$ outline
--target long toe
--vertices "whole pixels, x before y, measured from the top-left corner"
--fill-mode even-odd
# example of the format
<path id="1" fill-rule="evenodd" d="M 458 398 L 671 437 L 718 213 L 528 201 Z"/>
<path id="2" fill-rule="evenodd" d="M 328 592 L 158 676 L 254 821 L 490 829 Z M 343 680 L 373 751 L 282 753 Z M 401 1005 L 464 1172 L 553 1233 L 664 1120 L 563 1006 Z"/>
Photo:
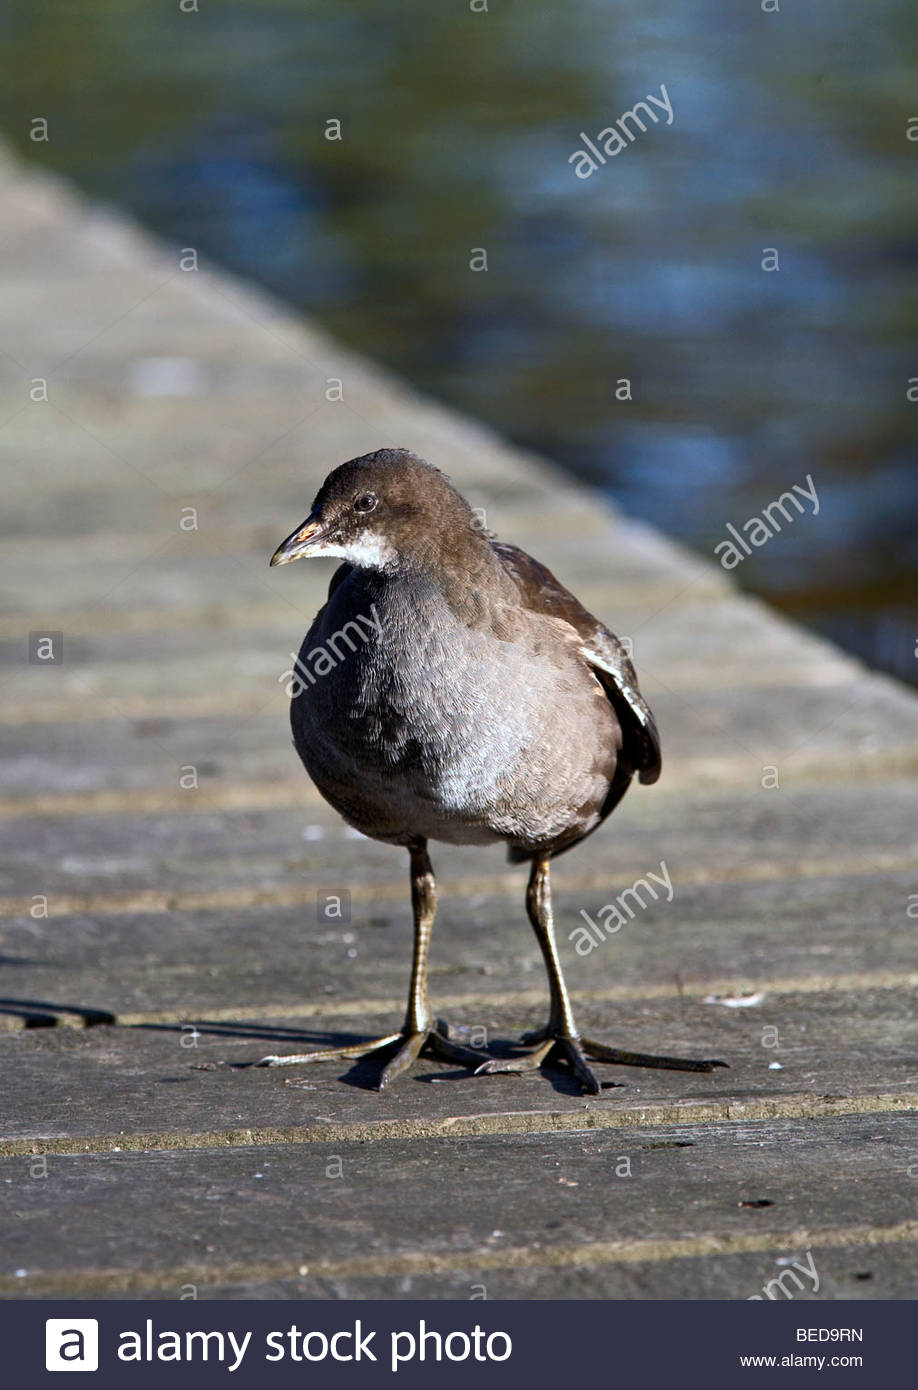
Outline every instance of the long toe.
<path id="1" fill-rule="evenodd" d="M 363 1043 L 336 1048 L 319 1049 L 303 1053 L 283 1055 L 269 1055 L 250 1065 L 270 1067 L 286 1066 L 336 1060 L 357 1059 L 394 1044 L 402 1038 L 402 1034 L 397 1033 Z"/>
<path id="2" fill-rule="evenodd" d="M 572 1038 L 558 1038 L 557 1046 L 560 1053 L 568 1063 L 575 1077 L 586 1094 L 597 1095 L 601 1093 L 601 1086 L 599 1081 L 588 1064 L 580 1042 Z"/>
<path id="3" fill-rule="evenodd" d="M 383 1070 L 380 1075 L 377 1084 L 377 1089 L 381 1091 L 387 1088 L 390 1083 L 410 1068 L 417 1059 L 428 1037 L 427 1032 L 418 1032 L 408 1036 L 403 1045 Z"/>
<path id="4" fill-rule="evenodd" d="M 554 1038 L 548 1038 L 541 1046 L 517 1056 L 508 1056 L 508 1058 L 499 1058 L 492 1056 L 476 1068 L 476 1076 L 493 1076 L 500 1072 L 519 1074 L 525 1072 L 537 1072 L 555 1044 Z"/>
<path id="5" fill-rule="evenodd" d="M 588 1063 L 579 1039 L 559 1033 L 550 1033 L 548 1029 L 539 1030 L 544 1040 L 527 1053 L 506 1059 L 492 1059 L 477 1068 L 476 1074 L 523 1073 L 534 1071 L 553 1058 L 565 1061 L 583 1091 L 591 1095 L 601 1094 L 602 1087 Z"/>
<path id="6" fill-rule="evenodd" d="M 710 1072 L 718 1068 L 728 1068 L 728 1063 L 714 1059 L 692 1059 L 627 1051 L 613 1048 L 594 1040 L 583 1038 L 581 1042 L 584 1051 L 591 1059 L 608 1063 L 638 1067 L 698 1072 Z"/>
<path id="7" fill-rule="evenodd" d="M 505 1073 L 518 1074 L 538 1070 L 555 1046 L 555 1040 L 550 1038 L 540 1046 L 528 1053 L 507 1059 L 490 1058 L 476 1068 L 476 1075 Z"/>

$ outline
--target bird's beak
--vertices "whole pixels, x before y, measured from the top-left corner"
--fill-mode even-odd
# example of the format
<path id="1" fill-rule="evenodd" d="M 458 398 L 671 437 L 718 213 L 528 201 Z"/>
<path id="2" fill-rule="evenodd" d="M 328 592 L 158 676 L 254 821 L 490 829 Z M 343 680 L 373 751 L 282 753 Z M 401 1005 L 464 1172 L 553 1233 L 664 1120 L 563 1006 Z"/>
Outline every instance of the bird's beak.
<path id="1" fill-rule="evenodd" d="M 273 555 L 270 561 L 270 567 L 282 565 L 303 557 L 321 554 L 321 547 L 318 543 L 323 538 L 324 528 L 319 518 L 313 513 L 302 525 L 282 542 Z"/>

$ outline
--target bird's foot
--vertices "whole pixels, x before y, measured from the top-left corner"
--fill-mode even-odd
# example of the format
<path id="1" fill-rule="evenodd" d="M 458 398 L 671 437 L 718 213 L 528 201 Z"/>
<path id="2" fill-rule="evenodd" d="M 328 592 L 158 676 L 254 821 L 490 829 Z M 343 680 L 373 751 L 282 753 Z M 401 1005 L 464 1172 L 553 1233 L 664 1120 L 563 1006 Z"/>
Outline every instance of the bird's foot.
<path id="1" fill-rule="evenodd" d="M 377 1084 L 377 1090 L 383 1090 L 395 1079 L 410 1068 L 423 1053 L 474 1068 L 489 1060 L 486 1052 L 457 1042 L 449 1035 L 463 1030 L 451 1029 L 448 1023 L 439 1019 L 428 1028 L 412 1032 L 407 1029 L 365 1042 L 337 1048 L 320 1049 L 309 1052 L 282 1056 L 273 1055 L 262 1058 L 256 1066 L 285 1066 L 333 1060 L 356 1060 L 376 1052 L 396 1048 L 394 1055 L 381 1071 Z"/>
<path id="2" fill-rule="evenodd" d="M 582 1089 L 588 1094 L 598 1095 L 601 1090 L 601 1085 L 586 1060 L 583 1040 L 557 1032 L 549 1033 L 547 1029 L 525 1035 L 523 1041 L 537 1044 L 529 1052 L 507 1059 L 489 1059 L 476 1069 L 476 1074 L 521 1073 L 537 1070 L 549 1060 L 556 1059 L 566 1062 Z"/>
<path id="3" fill-rule="evenodd" d="M 584 1092 L 594 1095 L 600 1094 L 602 1087 L 587 1060 L 638 1067 L 701 1072 L 709 1072 L 729 1064 L 715 1059 L 691 1059 L 623 1051 L 583 1037 L 577 1037 L 546 1027 L 523 1035 L 521 1042 L 532 1047 L 528 1053 L 506 1060 L 490 1059 L 477 1068 L 476 1074 L 519 1073 L 536 1070 L 549 1060 L 555 1058 L 565 1061 Z"/>

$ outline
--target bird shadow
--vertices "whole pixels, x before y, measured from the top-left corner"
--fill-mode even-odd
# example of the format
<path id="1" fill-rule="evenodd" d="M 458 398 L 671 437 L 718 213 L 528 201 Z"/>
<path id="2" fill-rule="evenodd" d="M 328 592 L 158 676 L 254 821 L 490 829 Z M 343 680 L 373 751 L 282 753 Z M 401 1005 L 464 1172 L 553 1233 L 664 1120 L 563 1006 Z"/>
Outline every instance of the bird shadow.
<path id="1" fill-rule="evenodd" d="M 22 1019 L 24 1028 L 53 1027 L 59 1025 L 62 1015 L 82 1019 L 84 1026 L 116 1023 L 116 1016 L 108 1010 L 96 1009 L 74 1004 L 64 1004 L 40 1000 L 27 1000 L 1 997 L 0 1002 L 0 1015 Z"/>
<path id="2" fill-rule="evenodd" d="M 115 1026 L 131 1032 L 187 1034 L 190 1028 L 200 1035 L 243 1039 L 262 1040 L 269 1043 L 291 1043 L 303 1048 L 340 1047 L 360 1043 L 365 1035 L 321 1032 L 305 1028 L 277 1025 L 265 1025 L 246 1021 L 201 1019 L 190 1016 L 182 1021 L 124 1023 L 110 1010 L 56 1001 L 0 997 L 0 1016 L 20 1019 L 24 1028 L 51 1028 L 65 1025 L 70 1019 L 81 1021 L 84 1027 Z M 253 1063 L 241 1062 L 233 1065 L 244 1067 Z"/>

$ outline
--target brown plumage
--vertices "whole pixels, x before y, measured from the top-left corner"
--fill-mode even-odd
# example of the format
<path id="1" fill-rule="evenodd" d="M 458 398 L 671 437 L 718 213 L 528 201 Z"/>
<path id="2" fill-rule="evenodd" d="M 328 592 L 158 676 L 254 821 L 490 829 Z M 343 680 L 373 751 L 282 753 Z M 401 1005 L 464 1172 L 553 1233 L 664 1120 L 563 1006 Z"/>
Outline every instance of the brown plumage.
<path id="1" fill-rule="evenodd" d="M 348 1057 L 398 1045 L 396 1055 L 380 1075 L 380 1088 L 409 1066 L 423 1048 L 486 1072 L 529 1069 L 557 1054 L 567 1061 L 582 1088 L 594 1094 L 601 1088 L 584 1054 L 599 1060 L 707 1071 L 718 1064 L 622 1052 L 579 1038 L 556 952 L 550 902 L 549 861 L 593 832 L 621 799 L 634 777 L 651 784 L 660 776 L 660 742 L 653 716 L 639 691 L 635 671 L 622 644 L 538 560 L 482 530 L 467 503 L 440 471 L 407 450 L 382 450 L 341 465 L 323 483 L 308 519 L 277 549 L 272 565 L 315 554 L 343 559 L 300 651 L 300 668 L 311 675 L 291 704 L 291 719 L 296 749 L 321 793 L 351 824 L 370 837 L 405 846 L 410 854 L 416 949 L 407 1017 L 401 1033 L 353 1047 L 265 1060 L 269 1064 Z M 549 971 L 550 1023 L 529 1038 L 534 1051 L 503 1063 L 456 1041 L 455 1032 L 433 1019 L 427 999 L 427 951 L 435 907 L 435 883 L 426 848 L 429 839 L 471 844 L 504 841 L 512 861 L 532 861 L 526 905 Z"/>

